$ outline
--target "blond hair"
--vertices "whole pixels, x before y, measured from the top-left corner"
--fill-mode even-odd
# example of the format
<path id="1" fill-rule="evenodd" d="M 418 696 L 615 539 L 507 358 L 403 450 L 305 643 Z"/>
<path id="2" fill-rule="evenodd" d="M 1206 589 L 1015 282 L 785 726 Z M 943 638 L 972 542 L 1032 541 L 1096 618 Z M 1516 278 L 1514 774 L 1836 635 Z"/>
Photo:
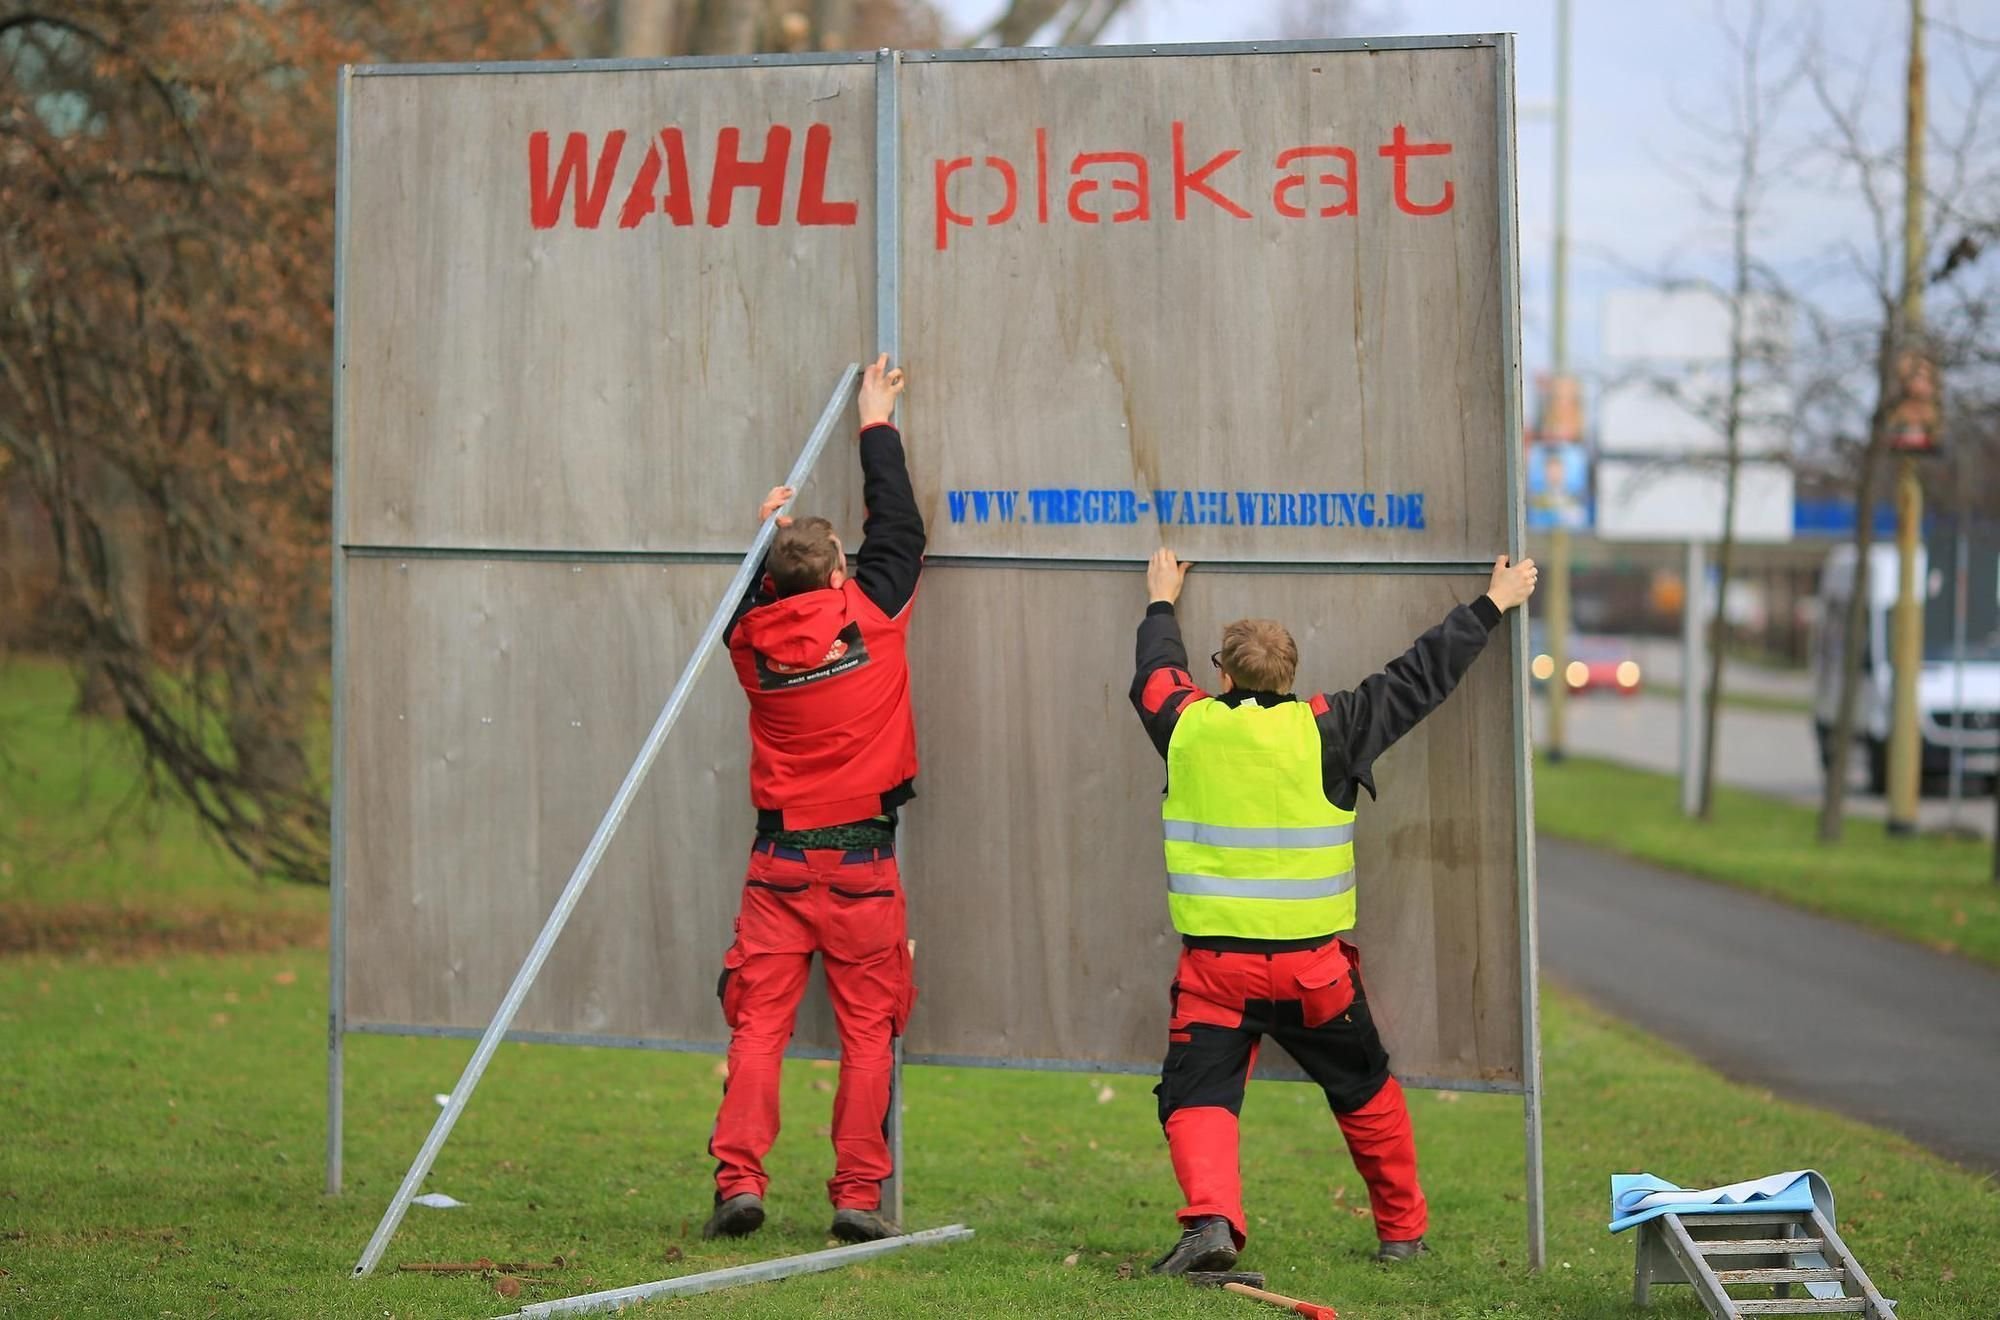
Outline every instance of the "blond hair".
<path id="1" fill-rule="evenodd" d="M 1296 643 L 1284 626 L 1269 619 L 1243 619 L 1231 623 L 1223 630 L 1220 665 L 1236 686 L 1250 690 L 1283 693 L 1291 691 L 1296 674 L 1298 655 Z"/>
<path id="2" fill-rule="evenodd" d="M 783 597 L 828 586 L 833 571 L 840 564 L 840 551 L 831 522 L 823 517 L 798 518 L 777 532 L 767 556 L 767 567 L 778 597 Z"/>

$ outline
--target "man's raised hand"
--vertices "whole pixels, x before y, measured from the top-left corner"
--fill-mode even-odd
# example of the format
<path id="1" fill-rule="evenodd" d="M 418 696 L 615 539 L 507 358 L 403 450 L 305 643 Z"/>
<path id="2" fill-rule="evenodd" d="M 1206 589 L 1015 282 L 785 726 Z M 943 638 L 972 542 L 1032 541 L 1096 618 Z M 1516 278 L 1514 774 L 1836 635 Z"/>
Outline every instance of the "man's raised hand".
<path id="1" fill-rule="evenodd" d="M 890 422 L 897 398 L 904 389 L 905 379 L 902 369 L 888 367 L 888 354 L 884 353 L 864 371 L 858 402 L 860 422 L 863 428 Z"/>
<path id="2" fill-rule="evenodd" d="M 1147 581 L 1151 602 L 1176 603 L 1191 564 L 1180 562 L 1171 550 L 1161 547 L 1150 559 L 1147 569 Z"/>
<path id="3" fill-rule="evenodd" d="M 1538 578 L 1538 570 L 1532 558 L 1525 558 L 1516 564 L 1510 564 L 1508 555 L 1501 555 L 1496 559 L 1487 594 L 1503 613 L 1525 603 L 1534 592 Z"/>
<path id="4" fill-rule="evenodd" d="M 772 489 L 759 507 L 758 516 L 759 525 L 768 520 L 795 495 L 794 489 L 787 486 L 779 486 Z M 781 517 L 776 522 L 780 528 L 789 527 L 793 521 L 790 517 Z"/>

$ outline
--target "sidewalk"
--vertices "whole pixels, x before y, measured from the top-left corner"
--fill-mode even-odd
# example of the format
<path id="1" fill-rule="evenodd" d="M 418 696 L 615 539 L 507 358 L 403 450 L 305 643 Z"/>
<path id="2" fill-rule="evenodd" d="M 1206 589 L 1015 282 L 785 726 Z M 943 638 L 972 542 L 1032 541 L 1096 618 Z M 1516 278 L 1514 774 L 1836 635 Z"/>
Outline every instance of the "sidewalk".
<path id="1" fill-rule="evenodd" d="M 1741 891 L 1545 837 L 1538 841 L 1542 963 L 1546 974 L 1616 1015 L 1681 1046 L 1730 1076 L 1892 1130 L 1981 1172 L 2000 1174 L 2000 972 Z M 1814 1150 L 1773 1151 L 1773 1167 L 1808 1167 Z"/>

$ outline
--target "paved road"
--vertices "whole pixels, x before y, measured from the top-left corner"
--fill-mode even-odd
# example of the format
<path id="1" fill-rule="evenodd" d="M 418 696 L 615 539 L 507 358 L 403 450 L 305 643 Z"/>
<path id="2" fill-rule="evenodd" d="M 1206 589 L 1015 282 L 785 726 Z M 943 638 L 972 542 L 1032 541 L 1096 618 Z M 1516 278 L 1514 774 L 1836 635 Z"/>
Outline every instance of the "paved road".
<path id="1" fill-rule="evenodd" d="M 1719 719 L 1717 775 L 1722 783 L 1817 807 L 1820 793 L 1818 755 L 1810 717 L 1803 713 L 1724 707 Z M 1679 773 L 1679 700 L 1646 694 L 1630 697 L 1593 693 L 1569 701 L 1568 748 L 1571 752 L 1670 773 Z M 1981 781 L 1973 780 L 1960 810 L 1959 823 L 1989 838 L 1994 834 L 1995 808 Z M 1856 755 L 1848 804 L 1853 815 L 1881 819 L 1885 814 L 1884 800 L 1866 793 L 1859 778 L 1863 771 Z M 1944 830 L 1952 824 L 1951 806 L 1944 798 L 1926 797 L 1919 806 L 1920 829 Z M 1538 698 L 1534 717 L 1538 744 L 1545 728 L 1545 709 Z"/>
<path id="2" fill-rule="evenodd" d="M 1725 671 L 1725 687 L 1727 692 L 1809 703 L 1812 696 L 1812 678 L 1809 671 L 1801 669 L 1776 669 L 1744 663 L 1731 662 Z M 1629 648 L 1641 668 L 1646 681 L 1671 686 L 1681 686 L 1681 646 L 1679 638 L 1633 637 L 1618 639 L 1617 643 Z M 1706 652 L 1703 657 L 1703 678 L 1705 683 Z"/>
<path id="3" fill-rule="evenodd" d="M 1608 1011 L 1674 1042 L 1732 1077 L 1899 1132 L 1970 1167 L 2000 1176 L 2000 972 L 1714 884 L 1545 838 L 1539 844 L 1543 970 Z M 1809 1149 L 1773 1157 L 1811 1162 Z"/>

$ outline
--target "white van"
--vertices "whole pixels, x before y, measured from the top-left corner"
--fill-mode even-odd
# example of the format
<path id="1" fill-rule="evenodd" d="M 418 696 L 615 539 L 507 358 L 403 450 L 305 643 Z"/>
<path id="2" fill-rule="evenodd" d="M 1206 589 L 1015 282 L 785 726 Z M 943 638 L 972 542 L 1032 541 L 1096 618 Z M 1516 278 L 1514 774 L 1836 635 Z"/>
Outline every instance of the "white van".
<path id="1" fill-rule="evenodd" d="M 2000 771 L 2000 557 L 1991 543 L 1976 547 L 1969 557 L 1966 644 L 1962 678 L 1954 674 L 1954 547 L 1949 538 L 1931 546 L 1941 567 L 1930 569 L 1931 555 L 1919 546 L 1916 572 L 1925 596 L 1924 662 L 1917 682 L 1923 777 L 1942 779 L 1949 774 L 1953 745 L 1962 746 L 1965 775 L 1988 776 Z M 1890 614 L 1898 591 L 1899 555 L 1893 543 L 1871 545 L 1868 610 L 1855 711 L 1855 734 L 1871 793 L 1886 791 L 1892 683 Z M 1837 717 L 1846 610 L 1853 589 L 1855 548 L 1845 543 L 1830 551 L 1821 574 L 1813 655 L 1814 721 L 1823 766 L 1830 760 L 1832 732 Z M 1962 696 L 1963 714 L 1955 714 L 1955 696 Z"/>

